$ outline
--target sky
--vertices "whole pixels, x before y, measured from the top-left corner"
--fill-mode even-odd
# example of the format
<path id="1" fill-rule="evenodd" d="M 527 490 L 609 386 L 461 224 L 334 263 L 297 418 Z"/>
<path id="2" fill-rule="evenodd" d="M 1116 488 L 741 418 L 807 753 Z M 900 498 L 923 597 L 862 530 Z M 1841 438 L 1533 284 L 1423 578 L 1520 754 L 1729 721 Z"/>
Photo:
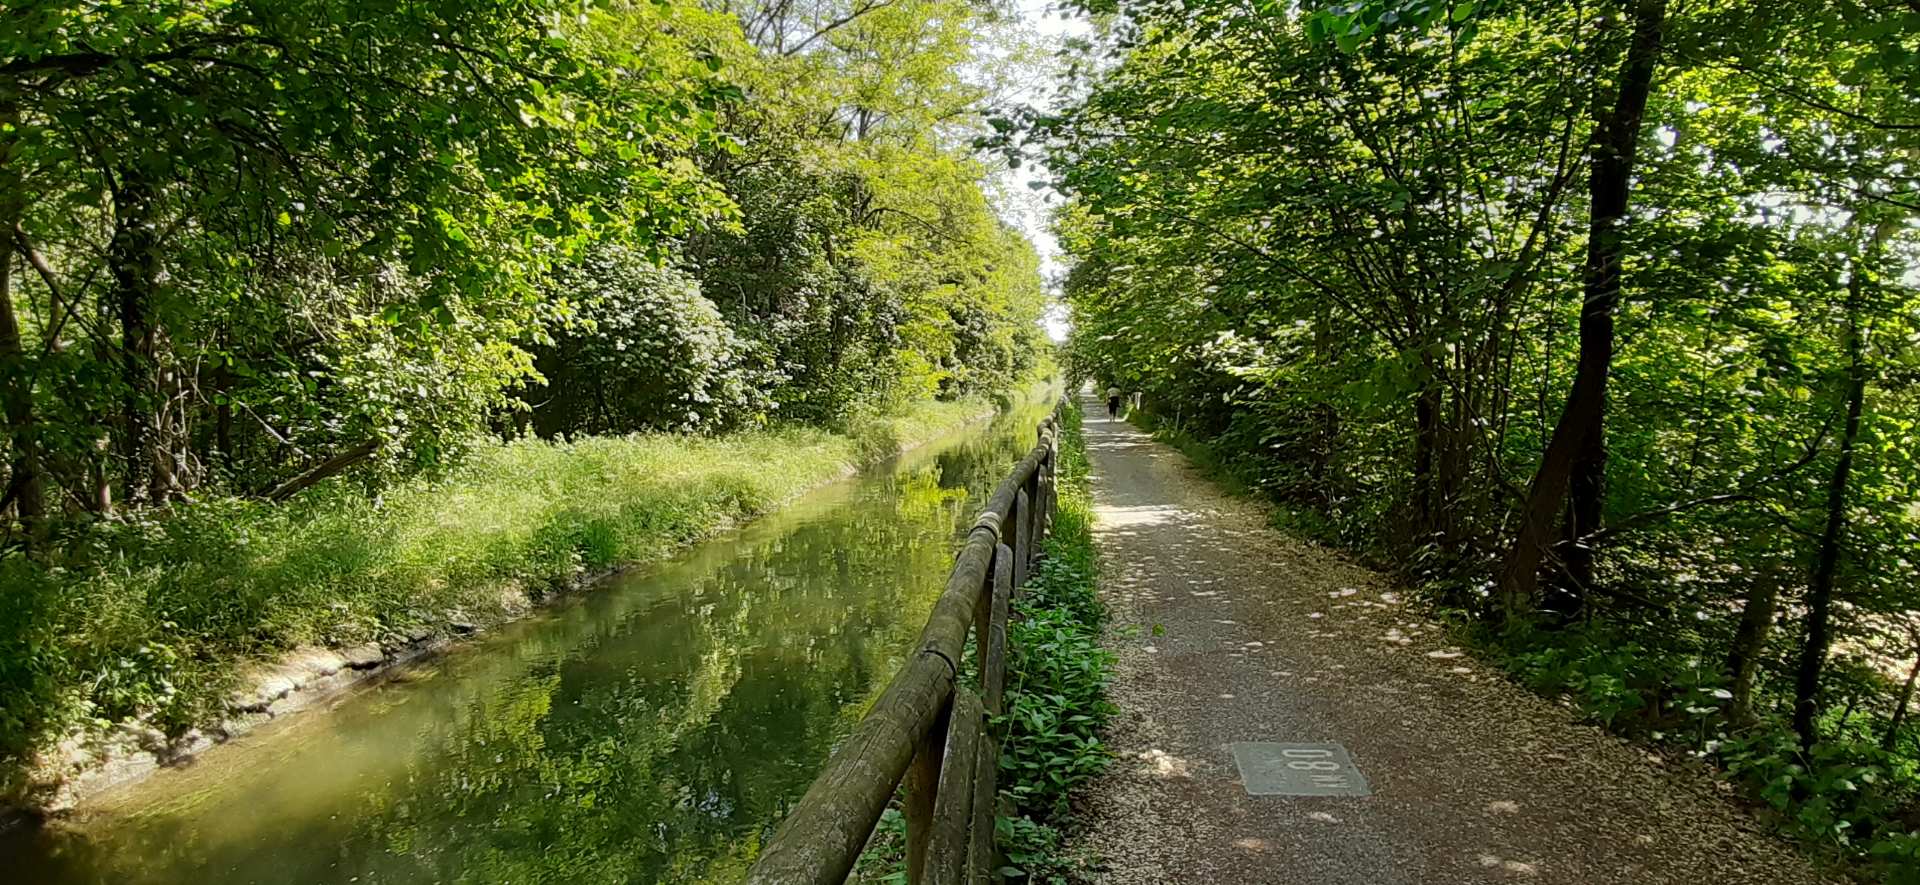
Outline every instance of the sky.
<path id="1" fill-rule="evenodd" d="M 1053 284 L 1066 270 L 1058 244 L 1048 227 L 1049 204 L 1058 204 L 1060 198 L 1051 189 L 1031 190 L 1028 182 L 1049 179 L 1049 170 L 1028 165 L 1018 169 L 1009 169 L 1001 171 L 1001 190 L 1006 196 L 1003 208 L 1009 220 L 1023 231 L 1039 252 L 1042 274 L 1049 282 L 1050 295 L 1058 295 Z M 1070 14 L 1064 19 L 1059 11 L 1049 12 L 1047 0 L 1016 0 L 1016 6 L 1023 21 L 1047 51 L 1057 51 L 1067 38 L 1091 36 L 1092 30 L 1088 21 Z M 1066 340 L 1067 323 L 1064 305 L 1053 301 L 1043 322 L 1050 337 L 1057 342 Z M 1026 104 L 1044 104 L 1051 94 L 1053 83 L 1047 82 L 1012 97 Z"/>

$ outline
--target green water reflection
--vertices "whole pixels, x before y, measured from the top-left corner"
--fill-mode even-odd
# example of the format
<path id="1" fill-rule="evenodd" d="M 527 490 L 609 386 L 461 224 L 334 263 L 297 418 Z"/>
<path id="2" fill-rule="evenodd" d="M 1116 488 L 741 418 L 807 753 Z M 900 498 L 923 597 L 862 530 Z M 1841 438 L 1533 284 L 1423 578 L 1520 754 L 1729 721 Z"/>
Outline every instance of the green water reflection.
<path id="1" fill-rule="evenodd" d="M 980 431 L 921 450 L 893 468 L 821 491 L 739 533 L 700 546 L 664 567 L 620 578 L 564 607 L 499 632 L 388 685 L 350 697 L 329 714 L 294 716 L 180 770 L 168 771 L 69 824 L 14 837 L 0 851 L 11 882 L 322 883 L 728 882 L 740 879 L 762 840 L 909 649 L 949 567 L 957 533 L 999 476 L 1030 446 L 1038 409 L 1027 409 Z"/>

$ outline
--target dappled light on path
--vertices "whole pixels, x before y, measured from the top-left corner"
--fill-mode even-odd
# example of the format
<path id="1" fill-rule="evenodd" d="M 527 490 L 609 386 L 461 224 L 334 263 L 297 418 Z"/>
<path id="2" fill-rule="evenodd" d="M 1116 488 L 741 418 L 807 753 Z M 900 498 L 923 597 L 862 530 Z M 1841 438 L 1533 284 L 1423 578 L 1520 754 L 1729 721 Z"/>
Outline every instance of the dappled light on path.
<path id="1" fill-rule="evenodd" d="M 1187 883 L 1314 883 L 1320 885 L 1509 882 L 1803 883 L 1820 880 L 1772 844 L 1756 840 L 1706 785 L 1678 781 L 1531 694 L 1489 675 L 1387 580 L 1325 548 L 1276 533 L 1256 504 L 1224 495 L 1199 478 L 1179 453 L 1091 407 L 1087 426 L 1104 594 L 1114 613 L 1107 643 L 1119 654 L 1114 697 L 1123 709 L 1110 738 L 1121 761 L 1086 795 L 1084 847 L 1101 858 L 1090 879 L 1116 885 Z M 1251 795 L 1229 745 L 1289 748 L 1341 745 L 1373 795 L 1319 795 L 1316 784 L 1339 783 L 1312 748 L 1255 766 L 1263 795 Z M 1751 862 L 1769 875 L 1743 879 L 1730 859 Z"/>

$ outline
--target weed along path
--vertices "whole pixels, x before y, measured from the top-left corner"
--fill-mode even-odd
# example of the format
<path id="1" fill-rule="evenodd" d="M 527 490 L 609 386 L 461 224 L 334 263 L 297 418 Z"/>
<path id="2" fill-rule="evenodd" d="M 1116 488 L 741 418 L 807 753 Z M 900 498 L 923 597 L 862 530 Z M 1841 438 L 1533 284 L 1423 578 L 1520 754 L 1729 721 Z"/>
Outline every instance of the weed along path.
<path id="1" fill-rule="evenodd" d="M 1270 530 L 1257 504 L 1228 497 L 1200 477 L 1181 455 L 1088 402 L 1086 423 L 1104 593 L 1113 612 L 1109 641 L 1119 655 L 1113 699 L 1122 708 L 1110 738 L 1120 759 L 1082 798 L 1082 846 L 1094 857 L 1090 880 L 1111 883 L 1353 883 L 1804 883 L 1826 881 L 1792 850 L 1716 793 L 1706 777 L 1665 766 L 1573 720 L 1568 713 L 1487 671 L 1401 604 L 1387 581 L 1334 553 Z"/>

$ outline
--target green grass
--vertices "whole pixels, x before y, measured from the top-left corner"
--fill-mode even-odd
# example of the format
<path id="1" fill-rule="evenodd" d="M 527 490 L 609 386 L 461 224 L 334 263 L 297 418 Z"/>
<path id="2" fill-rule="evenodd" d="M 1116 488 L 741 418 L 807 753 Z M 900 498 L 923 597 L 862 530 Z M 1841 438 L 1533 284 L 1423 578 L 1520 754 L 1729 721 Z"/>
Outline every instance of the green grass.
<path id="1" fill-rule="evenodd" d="M 849 434 L 855 442 L 855 456 L 864 461 L 880 460 L 904 450 L 916 448 L 992 411 L 993 405 L 985 400 L 965 399 L 949 402 L 929 402 L 902 413 L 869 417 L 855 420 Z"/>
<path id="2" fill-rule="evenodd" d="M 487 443 L 447 476 L 399 484 L 372 498 L 351 483 L 324 484 L 281 506 L 240 499 L 202 500 L 136 521 L 103 525 L 75 541 L 62 567 L 15 556 L 0 559 L 0 795 L 26 801 L 23 771 L 31 754 L 62 735 L 138 717 L 172 734 L 217 721 L 244 665 L 304 643 L 344 645 L 425 630 L 446 633 L 454 621 L 483 625 L 510 617 L 532 601 L 615 565 L 653 561 L 724 527 L 756 516 L 869 460 L 956 429 L 991 408 L 984 400 L 925 404 L 899 416 L 870 420 L 843 435 L 805 428 L 759 431 L 711 438 L 663 435 Z"/>

